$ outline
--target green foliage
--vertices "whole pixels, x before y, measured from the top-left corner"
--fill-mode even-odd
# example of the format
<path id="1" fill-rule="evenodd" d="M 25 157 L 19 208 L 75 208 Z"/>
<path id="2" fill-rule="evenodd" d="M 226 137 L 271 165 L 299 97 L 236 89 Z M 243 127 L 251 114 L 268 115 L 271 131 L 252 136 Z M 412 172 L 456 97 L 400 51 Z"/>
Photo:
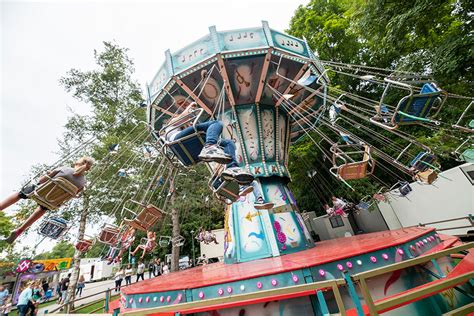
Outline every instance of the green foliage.
<path id="1" fill-rule="evenodd" d="M 373 0 L 366 1 L 324 0 L 313 0 L 297 9 L 290 23 L 289 33 L 298 37 L 305 37 L 312 48 L 323 60 L 416 72 L 432 76 L 441 87 L 450 92 L 468 96 L 472 94 L 474 47 L 472 32 L 472 1 L 438 0 L 434 1 L 395 1 Z M 366 194 L 372 194 L 380 188 L 364 180 L 352 181 L 351 185 L 357 188 L 355 195 L 335 182 L 326 172 L 331 165 L 320 153 L 312 153 L 317 150 L 312 142 L 306 139 L 293 146 L 291 150 L 290 168 L 294 182 L 293 190 L 302 209 L 319 209 L 321 205 L 314 203 L 314 192 L 320 201 L 328 201 L 324 194 L 327 190 L 356 201 Z M 410 134 L 419 141 L 433 148 L 444 168 L 450 168 L 458 164 L 450 154 L 459 145 L 459 138 L 453 137 L 453 131 L 448 128 L 437 130 L 424 128 L 410 127 Z M 361 86 L 360 81 L 330 72 L 331 86 L 367 97 L 376 95 L 380 96 L 380 90 L 371 85 Z M 467 105 L 466 100 L 450 98 L 440 116 L 440 120 L 447 122 L 454 122 Z M 377 176 L 382 179 L 394 178 L 390 171 L 378 171 Z M 308 181 L 307 170 L 314 170 L 319 178 Z M 393 154 L 393 149 L 384 144 L 378 144 L 379 149 Z M 400 142 L 389 134 L 383 133 L 395 143 Z M 315 159 L 313 155 L 320 155 L 319 159 Z"/>
<path id="2" fill-rule="evenodd" d="M 53 247 L 51 251 L 47 252 L 45 252 L 34 257 L 34 259 L 38 260 L 49 259 L 65 258 L 69 258 L 73 256 L 75 250 L 74 245 L 66 241 L 60 241 Z"/>

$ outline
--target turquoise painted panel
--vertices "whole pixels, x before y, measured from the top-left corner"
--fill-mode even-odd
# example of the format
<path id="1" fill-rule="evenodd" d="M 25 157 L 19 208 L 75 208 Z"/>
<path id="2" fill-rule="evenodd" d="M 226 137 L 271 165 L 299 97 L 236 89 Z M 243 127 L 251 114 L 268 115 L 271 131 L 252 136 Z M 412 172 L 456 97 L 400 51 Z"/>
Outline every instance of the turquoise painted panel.
<path id="1" fill-rule="evenodd" d="M 254 105 L 249 107 L 241 108 L 238 109 L 238 116 L 239 122 L 244 140 L 244 143 L 249 161 L 249 163 L 260 162 L 261 160 L 261 148 L 259 140 L 259 130 L 257 120 L 257 115 L 256 110 Z M 262 172 L 263 175 L 263 169 Z"/>
<path id="2" fill-rule="evenodd" d="M 239 132 L 237 129 L 237 121 L 232 110 L 227 110 L 223 115 L 221 119 L 223 123 L 224 127 L 222 135 L 223 138 L 233 140 L 236 146 L 236 152 L 237 160 L 240 166 L 243 166 L 245 162 L 244 159 L 244 149 L 239 139 Z"/>
<path id="3" fill-rule="evenodd" d="M 273 38 L 274 46 L 293 53 L 307 57 L 310 57 L 305 42 L 302 40 L 286 34 L 273 30 L 271 30 L 272 38 Z"/>
<path id="4" fill-rule="evenodd" d="M 172 56 L 172 60 L 174 72 L 178 73 L 184 70 L 190 66 L 195 64 L 215 54 L 216 52 L 213 45 L 212 40 L 210 35 L 206 36 L 176 52 Z"/>
<path id="5" fill-rule="evenodd" d="M 282 213 L 276 213 L 271 215 L 272 223 L 273 223 L 275 236 L 278 242 L 279 249 L 282 254 L 286 254 L 295 252 L 309 248 L 307 246 L 306 237 L 303 230 L 298 222 L 294 212 L 284 212 Z"/>
<path id="6" fill-rule="evenodd" d="M 236 202 L 232 204 L 232 212 L 235 240 L 235 241 L 238 246 L 236 249 L 237 259 L 238 262 L 244 262 L 262 258 L 270 257 L 272 253 L 268 238 L 270 236 L 266 236 L 262 221 L 260 217 L 260 212 L 254 208 L 254 204 L 255 198 L 253 194 L 249 194 L 245 197 L 243 197 Z"/>
<path id="7" fill-rule="evenodd" d="M 122 304 L 127 308 L 147 308 L 165 306 L 173 305 L 186 302 L 186 296 L 184 290 L 180 290 L 178 291 L 173 291 L 158 293 L 147 293 L 143 294 L 127 295 L 122 297 Z"/>
<path id="8" fill-rule="evenodd" d="M 261 120 L 262 132 L 264 153 L 265 159 L 267 163 L 275 160 L 276 156 L 276 150 L 275 146 L 276 142 L 275 140 L 276 136 L 275 129 L 275 116 L 273 108 L 271 109 L 261 109 L 261 115 L 260 113 Z"/>
<path id="9" fill-rule="evenodd" d="M 304 284 L 304 277 L 301 270 L 297 270 L 295 271 L 250 279 L 246 279 L 234 282 L 214 285 L 202 288 L 194 289 L 192 291 L 192 301 L 198 301 L 204 299 L 209 299 L 229 296 L 233 295 L 257 292 L 272 289 L 283 288 L 300 284 Z"/>
<path id="10" fill-rule="evenodd" d="M 254 48 L 267 47 L 268 45 L 265 35 L 262 28 L 247 28 L 245 29 L 236 30 L 221 32 L 218 33 L 219 39 L 219 44 L 221 48 L 221 51 L 230 51 L 248 49 Z"/>
<path id="11" fill-rule="evenodd" d="M 150 90 L 150 94 L 151 98 L 155 97 L 158 92 L 160 91 L 171 76 L 168 71 L 166 67 L 165 62 L 159 69 L 157 73 L 151 82 L 149 86 Z"/>

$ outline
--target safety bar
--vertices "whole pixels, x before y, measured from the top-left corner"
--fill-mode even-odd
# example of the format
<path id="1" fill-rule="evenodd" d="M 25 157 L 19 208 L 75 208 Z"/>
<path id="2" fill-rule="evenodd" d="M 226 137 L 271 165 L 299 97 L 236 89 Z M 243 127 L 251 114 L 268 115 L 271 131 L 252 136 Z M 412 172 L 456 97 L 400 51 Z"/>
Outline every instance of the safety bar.
<path id="1" fill-rule="evenodd" d="M 428 226 L 435 224 L 450 222 L 454 221 L 467 219 L 470 223 L 472 225 L 461 226 L 446 228 L 442 228 L 440 229 L 436 228 L 437 231 L 449 230 L 456 229 L 467 228 L 474 227 L 474 215 L 470 214 L 467 216 L 461 217 L 444 220 L 426 223 L 420 223 L 417 225 L 421 227 Z"/>
<path id="2" fill-rule="evenodd" d="M 368 286 L 366 280 L 377 276 L 426 263 L 433 260 L 458 252 L 467 250 L 474 247 L 474 242 L 471 242 L 430 254 L 388 265 L 383 267 L 352 275 L 351 279 L 358 282 L 366 304 L 371 315 L 378 315 L 379 312 L 402 306 L 412 301 L 436 294 L 439 288 L 448 287 L 453 287 L 474 277 L 474 272 L 467 273 L 448 279 L 442 281 L 435 284 L 429 284 L 422 288 L 414 290 L 409 293 L 391 298 L 382 300 L 379 302 L 374 302 Z"/>

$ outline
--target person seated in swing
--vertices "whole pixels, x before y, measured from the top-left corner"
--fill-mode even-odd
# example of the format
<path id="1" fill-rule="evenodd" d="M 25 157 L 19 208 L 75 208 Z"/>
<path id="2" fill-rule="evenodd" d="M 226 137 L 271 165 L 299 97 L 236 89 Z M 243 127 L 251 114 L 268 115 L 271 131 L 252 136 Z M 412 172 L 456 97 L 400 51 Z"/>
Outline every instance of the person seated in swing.
<path id="1" fill-rule="evenodd" d="M 18 192 L 16 192 L 8 197 L 0 203 L 0 212 L 22 199 L 27 199 L 31 193 L 35 191 L 39 185 L 45 183 L 50 178 L 57 178 L 61 177 L 72 183 L 78 190 L 80 193 L 86 185 L 85 173 L 90 170 L 95 161 L 90 157 L 82 157 L 74 163 L 74 167 L 73 168 L 65 166 L 61 167 L 49 172 L 40 178 L 37 184 L 33 184 L 25 186 Z M 36 209 L 20 227 L 12 231 L 9 237 L 5 241 L 8 243 L 13 243 L 19 235 L 20 235 L 34 223 L 44 215 L 47 210 L 44 206 L 38 206 Z"/>
<path id="2" fill-rule="evenodd" d="M 240 187 L 240 191 L 238 195 L 243 196 L 252 192 L 255 198 L 254 205 L 255 209 L 259 210 L 263 210 L 272 209 L 274 205 L 274 203 L 268 202 L 264 199 L 262 192 L 260 188 L 260 184 L 258 180 L 255 180 L 250 183 L 250 185 L 244 185 Z"/>
<path id="3" fill-rule="evenodd" d="M 211 120 L 194 125 L 196 130 L 205 132 L 205 144 L 198 156 L 201 161 L 208 162 L 215 162 L 221 164 L 226 164 L 226 169 L 222 172 L 221 177 L 225 180 L 230 181 L 234 180 L 241 184 L 247 184 L 253 181 L 253 175 L 245 171 L 238 166 L 236 155 L 236 148 L 234 142 L 230 139 L 219 139 L 223 130 L 223 123 L 217 120 Z M 195 132 L 194 126 L 190 126 L 180 130 L 176 125 L 185 116 L 193 112 L 196 108 L 196 103 L 192 102 L 182 113 L 172 118 L 167 122 L 167 126 L 164 130 L 164 135 L 160 135 L 167 142 L 175 141 L 190 135 Z"/>
<path id="4" fill-rule="evenodd" d="M 196 238 L 199 242 L 203 242 L 207 245 L 214 241 L 215 244 L 219 244 L 216 238 L 216 235 L 209 231 L 205 230 L 202 228 L 200 228 L 200 230 Z"/>
<path id="5" fill-rule="evenodd" d="M 332 196 L 331 201 L 332 199 L 333 209 L 335 214 L 337 215 L 341 215 L 345 217 L 347 217 L 348 216 L 345 210 L 345 209 L 347 205 L 348 204 L 341 199 L 336 197 L 337 196 Z"/>
<path id="6" fill-rule="evenodd" d="M 143 244 L 138 245 L 135 250 L 131 253 L 132 256 L 136 256 L 135 255 L 139 250 L 143 250 L 143 255 L 142 253 L 141 259 L 143 259 L 146 253 L 149 252 L 150 252 L 155 248 L 156 244 L 156 233 L 151 231 L 148 231 L 147 234 L 146 242 L 143 246 Z"/>
<path id="7" fill-rule="evenodd" d="M 130 248 L 135 240 L 135 237 L 136 229 L 132 227 L 128 227 L 120 238 L 116 245 L 110 247 L 109 253 L 108 253 L 106 257 L 108 260 L 108 264 L 116 263 L 121 262 L 121 259 L 124 252 Z M 117 252 L 118 249 L 118 254 Z"/>

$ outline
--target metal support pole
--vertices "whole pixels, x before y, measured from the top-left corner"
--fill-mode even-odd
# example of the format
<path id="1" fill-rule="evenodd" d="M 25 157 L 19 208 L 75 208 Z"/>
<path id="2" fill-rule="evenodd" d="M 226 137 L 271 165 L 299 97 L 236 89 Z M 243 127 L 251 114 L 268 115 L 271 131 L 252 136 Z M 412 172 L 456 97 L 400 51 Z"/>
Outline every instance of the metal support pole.
<path id="1" fill-rule="evenodd" d="M 107 288 L 107 290 L 105 294 L 104 313 L 108 313 L 109 309 L 109 305 L 110 301 L 111 292 L 109 288 Z"/>
<path id="2" fill-rule="evenodd" d="M 351 297 L 353 301 L 357 311 L 357 315 L 362 316 L 366 315 L 365 314 L 362 308 L 362 306 L 360 300 L 358 296 L 351 278 L 347 271 L 343 271 L 343 276 L 348 286 L 348 290 Z"/>
<path id="3" fill-rule="evenodd" d="M 194 268 L 195 265 L 195 256 L 194 241 L 194 232 L 195 231 L 191 230 L 192 244 L 192 264 Z"/>

